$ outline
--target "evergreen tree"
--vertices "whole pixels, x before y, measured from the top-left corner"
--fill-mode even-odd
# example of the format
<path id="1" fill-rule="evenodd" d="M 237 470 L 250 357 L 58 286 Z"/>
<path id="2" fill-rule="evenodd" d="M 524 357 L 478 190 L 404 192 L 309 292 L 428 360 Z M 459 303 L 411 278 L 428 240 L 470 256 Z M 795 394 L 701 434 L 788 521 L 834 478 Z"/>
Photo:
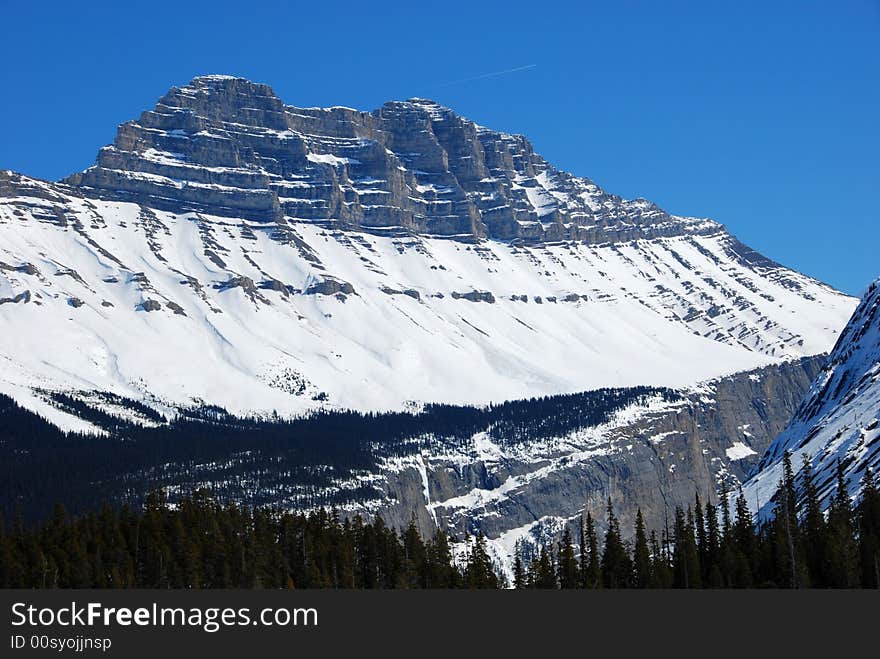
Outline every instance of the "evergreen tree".
<path id="1" fill-rule="evenodd" d="M 673 557 L 673 587 L 689 589 L 701 587 L 701 571 L 698 551 L 694 535 L 692 511 L 689 510 L 686 517 L 684 509 L 676 506 L 674 522 L 675 542 Z"/>
<path id="2" fill-rule="evenodd" d="M 802 584 L 801 566 L 798 559 L 799 547 L 797 508 L 797 500 L 794 475 L 791 460 L 791 451 L 786 451 L 783 458 L 783 476 L 776 497 L 773 528 L 773 544 L 775 548 L 776 571 L 781 576 L 781 583 L 776 584 L 784 587 L 797 588 Z"/>
<path id="3" fill-rule="evenodd" d="M 837 588 L 851 588 L 859 585 L 859 549 L 855 536 L 855 527 L 843 464 L 839 459 L 836 465 L 836 491 L 830 506 L 828 516 L 828 557 L 829 565 L 826 585 Z"/>
<path id="4" fill-rule="evenodd" d="M 523 589 L 527 587 L 527 576 L 523 564 L 521 555 L 517 548 L 514 555 L 514 566 L 513 570 L 514 576 L 514 581 L 513 585 L 515 589 Z"/>
<path id="5" fill-rule="evenodd" d="M 534 587 L 541 589 L 556 589 L 558 584 L 554 567 L 551 553 L 544 544 L 542 545 L 534 567 Z"/>
<path id="6" fill-rule="evenodd" d="M 709 546 L 703 509 L 700 497 L 699 492 L 695 492 L 694 515 L 694 528 L 698 554 L 701 567 L 701 583 L 707 575 L 709 562 L 708 558 Z"/>
<path id="7" fill-rule="evenodd" d="M 575 557 L 570 530 L 566 524 L 561 541 L 558 546 L 557 559 L 558 581 L 560 588 L 565 589 L 573 589 L 578 587 L 579 578 L 577 561 Z"/>
<path id="8" fill-rule="evenodd" d="M 863 478 L 862 498 L 858 510 L 859 546 L 861 585 L 866 588 L 880 588 L 880 493 L 875 482 L 872 470 L 868 467 Z"/>
<path id="9" fill-rule="evenodd" d="M 500 581 L 494 569 L 488 553 L 484 535 L 480 532 L 476 537 L 469 553 L 465 571 L 465 584 L 472 589 L 495 589 L 499 587 Z"/>
<path id="10" fill-rule="evenodd" d="M 589 562 L 589 549 L 587 545 L 585 526 L 585 516 L 583 511 L 579 519 L 579 553 L 578 566 L 579 588 L 586 588 Z"/>
<path id="11" fill-rule="evenodd" d="M 428 586 L 427 552 L 416 524 L 415 514 L 413 513 L 411 520 L 403 536 L 403 549 L 405 564 L 405 586 L 411 588 L 424 588 Z"/>
<path id="12" fill-rule="evenodd" d="M 635 527 L 635 543 L 633 555 L 633 585 L 637 588 L 648 588 L 652 583 L 652 566 L 651 549 L 649 548 L 646 530 L 642 513 L 640 507 L 637 511 Z"/>
<path id="13" fill-rule="evenodd" d="M 585 570 L 583 579 L 585 587 L 593 589 L 601 587 L 602 581 L 601 563 L 598 545 L 598 540 L 594 520 L 588 511 L 586 518 L 586 540 L 588 551 L 587 569 Z"/>
<path id="14" fill-rule="evenodd" d="M 811 584 L 817 586 L 829 585 L 829 577 L 826 563 L 828 559 L 827 554 L 828 535 L 824 516 L 822 512 L 819 492 L 814 480 L 811 463 L 808 455 L 804 454 L 802 458 L 803 464 L 800 474 L 802 483 L 803 501 L 802 507 L 804 511 L 801 527 L 801 534 L 804 544 L 804 553 Z"/>
<path id="15" fill-rule="evenodd" d="M 672 574 L 666 550 L 662 548 L 657 536 L 656 532 L 652 529 L 650 541 L 651 545 L 652 562 L 651 567 L 651 588 L 672 588 Z"/>
<path id="16" fill-rule="evenodd" d="M 428 570 L 428 588 L 458 588 L 461 584 L 461 576 L 454 566 L 448 536 L 441 528 L 435 532 L 427 551 L 429 563 Z"/>
<path id="17" fill-rule="evenodd" d="M 725 542 L 729 539 L 731 531 L 731 524 L 730 503 L 729 499 L 730 493 L 726 478 L 721 481 L 721 497 L 720 501 L 722 517 L 722 541 Z"/>
<path id="18" fill-rule="evenodd" d="M 618 520 L 614 513 L 610 497 L 607 504 L 607 519 L 608 529 L 605 536 L 605 542 L 601 562 L 601 570 L 604 588 L 625 588 L 630 586 L 632 571 L 631 561 L 623 541 Z"/>
<path id="19" fill-rule="evenodd" d="M 707 544 L 703 566 L 704 570 L 704 583 L 707 588 L 723 588 L 724 582 L 721 566 L 721 535 L 716 507 L 707 499 L 706 508 L 706 540 Z"/>
<path id="20" fill-rule="evenodd" d="M 735 518 L 731 531 L 730 552 L 732 559 L 732 568 L 728 575 L 731 585 L 740 588 L 748 588 L 753 586 L 755 567 L 756 546 L 755 529 L 752 515 L 741 487 L 735 502 Z"/>

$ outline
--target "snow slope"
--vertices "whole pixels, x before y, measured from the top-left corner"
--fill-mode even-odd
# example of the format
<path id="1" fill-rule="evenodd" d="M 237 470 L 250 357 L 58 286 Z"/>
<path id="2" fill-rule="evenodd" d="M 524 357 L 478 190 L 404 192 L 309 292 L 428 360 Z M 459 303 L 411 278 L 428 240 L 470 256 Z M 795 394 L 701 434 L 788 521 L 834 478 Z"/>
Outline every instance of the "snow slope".
<path id="1" fill-rule="evenodd" d="M 2 331 L 0 390 L 20 398 L 35 388 L 101 390 L 183 405 L 204 400 L 237 411 L 299 412 L 326 396 L 328 404 L 366 409 L 402 407 L 407 401 L 483 402 L 609 386 L 648 384 L 678 386 L 796 356 L 826 351 L 852 305 L 849 299 L 820 284 L 788 271 L 807 291 L 791 289 L 735 257 L 728 234 L 654 239 L 604 247 L 572 243 L 524 247 L 491 240 L 478 245 L 418 236 L 394 238 L 322 229 L 310 223 L 290 223 L 290 243 L 272 239 L 272 227 L 225 218 L 151 211 L 147 216 L 137 205 L 64 196 L 62 203 L 21 196 L 0 205 L 0 300 L 27 293 L 30 300 L 0 304 Z M 352 285 L 353 294 L 304 294 L 315 282 L 338 280 Z M 490 292 L 494 302 L 455 298 L 475 291 Z M 43 218 L 70 215 L 67 227 Z"/>
<path id="2" fill-rule="evenodd" d="M 825 368 L 815 382 L 789 426 L 768 448 L 745 487 L 745 493 L 750 504 L 763 515 L 768 514 L 773 505 L 770 499 L 775 493 L 782 475 L 782 460 L 786 451 L 793 453 L 793 466 L 799 471 L 802 467 L 802 455 L 808 456 L 819 485 L 823 508 L 827 508 L 836 488 L 835 473 L 838 460 L 844 465 L 849 496 L 858 498 L 865 472 L 869 467 L 876 475 L 880 459 L 880 279 L 869 287 L 831 354 Z"/>
<path id="3" fill-rule="evenodd" d="M 211 402 L 235 412 L 294 414 L 319 405 L 387 410 L 428 402 L 480 403 L 609 386 L 644 385 L 685 386 L 730 373 L 829 350 L 856 301 L 752 251 L 712 220 L 671 216 L 646 200 L 629 201 L 606 193 L 589 180 L 558 171 L 533 152 L 526 138 L 490 131 L 426 99 L 389 103 L 371 114 L 343 108 L 304 109 L 283 105 L 267 86 L 229 77 L 206 76 L 171 91 L 138 121 L 122 124 L 114 144 L 101 150 L 97 165 L 59 185 L 0 170 L 0 390 L 61 424 L 82 427 L 47 404 L 48 391 L 109 391 L 166 408 Z"/>

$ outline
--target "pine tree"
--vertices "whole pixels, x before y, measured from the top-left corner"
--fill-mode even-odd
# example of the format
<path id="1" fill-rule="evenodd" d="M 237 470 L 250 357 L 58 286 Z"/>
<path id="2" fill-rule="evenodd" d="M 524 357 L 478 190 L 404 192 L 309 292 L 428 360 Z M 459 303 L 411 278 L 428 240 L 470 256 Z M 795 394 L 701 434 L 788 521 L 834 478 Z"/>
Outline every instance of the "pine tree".
<path id="1" fill-rule="evenodd" d="M 637 588 L 648 588 L 652 582 L 652 566 L 651 551 L 648 545 L 648 541 L 643 517 L 640 507 L 637 511 L 635 527 L 635 545 L 633 555 L 633 585 Z"/>
<path id="2" fill-rule="evenodd" d="M 828 557 L 829 561 L 828 586 L 839 588 L 852 588 L 859 584 L 859 549 L 855 537 L 855 528 L 843 463 L 838 459 L 836 467 L 836 491 L 829 508 L 828 519 Z"/>
<path id="3" fill-rule="evenodd" d="M 527 579 L 523 564 L 521 555 L 517 548 L 514 555 L 514 565 L 513 569 L 514 577 L 514 583 L 513 585 L 515 589 L 524 589 L 527 585 Z"/>
<path id="4" fill-rule="evenodd" d="M 403 535 L 403 546 L 405 565 L 405 583 L 408 588 L 422 588 L 427 587 L 428 578 L 427 561 L 427 552 L 416 524 L 415 514 L 413 513 L 409 524 Z"/>
<path id="5" fill-rule="evenodd" d="M 694 535 L 693 514 L 689 509 L 686 517 L 684 509 L 676 506 L 674 527 L 675 537 L 675 544 L 673 556 L 673 587 L 690 589 L 701 587 L 701 572 L 698 552 Z"/>
<path id="6" fill-rule="evenodd" d="M 565 589 L 573 589 L 578 587 L 579 578 L 577 561 L 575 557 L 570 530 L 566 525 L 561 541 L 558 546 L 557 559 L 558 580 L 560 588 Z"/>
<path id="7" fill-rule="evenodd" d="M 618 521 L 614 513 L 610 497 L 607 503 L 607 521 L 608 527 L 605 538 L 605 543 L 601 561 L 601 570 L 604 588 L 624 588 L 629 587 L 632 573 L 631 561 L 624 545 Z"/>
<path id="8" fill-rule="evenodd" d="M 729 540 L 731 529 L 730 500 L 729 502 L 730 492 L 726 479 L 722 479 L 721 488 L 721 500 L 720 500 L 722 516 L 722 541 L 725 542 Z"/>
<path id="9" fill-rule="evenodd" d="M 756 550 L 755 528 L 752 515 L 741 487 L 735 502 L 735 519 L 731 530 L 730 553 L 732 560 L 732 568 L 728 575 L 731 585 L 740 588 L 748 588 L 753 585 Z"/>
<path id="10" fill-rule="evenodd" d="M 875 482 L 872 470 L 868 467 L 863 478 L 862 498 L 858 510 L 859 546 L 861 585 L 865 588 L 880 588 L 880 493 Z"/>
<path id="11" fill-rule="evenodd" d="M 723 588 L 724 582 L 721 567 L 721 541 L 717 510 L 711 502 L 707 500 L 706 507 L 706 540 L 707 544 L 703 566 L 704 570 L 704 583 L 707 588 Z"/>
<path id="12" fill-rule="evenodd" d="M 730 505 L 730 490 L 726 479 L 722 479 L 719 505 L 721 517 L 721 528 L 719 542 L 719 559 L 721 575 L 725 587 L 736 586 L 737 563 L 738 564 L 735 542 L 733 535 Z"/>
<path id="13" fill-rule="evenodd" d="M 709 562 L 708 557 L 709 547 L 702 503 L 698 492 L 695 492 L 694 515 L 694 522 L 695 536 L 701 569 L 701 581 L 704 581 L 708 573 Z"/>
<path id="14" fill-rule="evenodd" d="M 556 572 L 554 568 L 551 553 L 544 544 L 542 545 L 537 559 L 535 568 L 534 587 L 541 589 L 556 589 L 558 585 L 556 576 Z"/>
<path id="15" fill-rule="evenodd" d="M 428 582 L 427 587 L 432 588 L 456 588 L 460 586 L 461 577 L 454 566 L 448 537 L 445 531 L 439 529 L 435 532 L 427 551 L 429 558 Z"/>
<path id="16" fill-rule="evenodd" d="M 587 588 L 586 582 L 589 560 L 589 551 L 587 545 L 585 526 L 585 516 L 582 512 L 579 518 L 579 547 L 578 568 L 579 588 Z"/>
<path id="17" fill-rule="evenodd" d="M 594 520 L 588 511 L 586 518 L 586 540 L 588 551 L 588 556 L 587 569 L 585 570 L 583 578 L 585 587 L 593 589 L 601 587 L 602 581 L 601 565 L 598 544 L 598 540 Z"/>
<path id="18" fill-rule="evenodd" d="M 662 548 L 657 536 L 656 532 L 652 529 L 650 542 L 652 555 L 651 576 L 650 588 L 672 588 L 672 575 L 666 551 Z"/>
<path id="19" fill-rule="evenodd" d="M 485 536 L 481 532 L 476 536 L 469 553 L 465 571 L 465 580 L 468 587 L 474 589 L 495 589 L 499 587 L 499 579 L 493 568 L 491 560 L 488 554 Z"/>
<path id="20" fill-rule="evenodd" d="M 801 532 L 804 543 L 804 553 L 810 578 L 810 583 L 815 586 L 828 585 L 828 578 L 826 561 L 828 538 L 825 518 L 822 512 L 819 494 L 813 475 L 811 462 L 809 456 L 805 454 L 802 456 L 803 464 L 800 474 L 802 483 L 803 507 L 804 511 Z"/>
<path id="21" fill-rule="evenodd" d="M 774 513 L 774 541 L 777 570 L 782 582 L 776 585 L 785 587 L 798 588 L 801 584 L 800 572 L 801 568 L 798 561 L 799 547 L 797 509 L 797 500 L 794 475 L 791 460 L 791 451 L 786 451 L 783 458 L 783 477 L 776 495 L 776 501 Z"/>

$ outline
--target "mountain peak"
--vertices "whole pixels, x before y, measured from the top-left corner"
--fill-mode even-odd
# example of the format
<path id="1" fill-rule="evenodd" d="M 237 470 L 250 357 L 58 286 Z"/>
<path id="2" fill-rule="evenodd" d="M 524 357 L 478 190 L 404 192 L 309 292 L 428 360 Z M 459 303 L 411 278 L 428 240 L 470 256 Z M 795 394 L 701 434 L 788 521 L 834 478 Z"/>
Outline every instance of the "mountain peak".
<path id="1" fill-rule="evenodd" d="M 242 77 L 224 74 L 204 74 L 196 76 L 192 79 L 190 84 L 197 84 L 235 80 L 241 80 L 247 82 L 251 82 L 250 80 Z"/>
<path id="2" fill-rule="evenodd" d="M 193 77 L 185 87 L 204 89 L 220 89 L 236 87 L 249 87 L 257 89 L 267 89 L 268 85 L 261 83 L 257 83 L 247 78 L 223 74 L 205 74 Z"/>
<path id="3" fill-rule="evenodd" d="M 486 238 L 530 243 L 569 240 L 597 243 L 672 235 L 708 235 L 724 229 L 715 222 L 672 216 L 649 202 L 624 200 L 599 188 L 593 181 L 558 170 L 536 153 L 526 138 L 484 128 L 431 99 L 421 98 L 390 102 L 371 113 L 344 108 L 301 108 L 285 105 L 268 85 L 229 75 L 210 74 L 194 77 L 187 85 L 172 88 L 153 109 L 120 126 L 114 143 L 100 150 L 95 166 L 64 181 L 91 195 L 175 211 L 188 211 L 274 222 L 289 218 L 364 230 L 391 230 L 444 236 L 472 241 Z"/>

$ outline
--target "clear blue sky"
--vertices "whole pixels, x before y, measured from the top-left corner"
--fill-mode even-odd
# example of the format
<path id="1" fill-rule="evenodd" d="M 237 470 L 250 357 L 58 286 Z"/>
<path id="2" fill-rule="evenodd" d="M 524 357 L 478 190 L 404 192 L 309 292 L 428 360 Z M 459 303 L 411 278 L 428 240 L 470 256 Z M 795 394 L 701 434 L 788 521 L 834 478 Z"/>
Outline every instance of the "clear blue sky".
<path id="1" fill-rule="evenodd" d="M 749 244 L 773 258 L 857 295 L 880 271 L 880 163 L 880 0 L 692 2 L 345 2 L 180 2 L 73 2 L 52 4 L 0 0 L 4 28 L 0 48 L 0 167 L 52 180 L 92 164 L 98 147 L 112 141 L 116 125 L 151 107 L 168 88 L 203 73 L 230 73 L 269 83 L 286 103 L 297 105 L 345 105 L 368 110 L 387 100 L 419 96 L 432 97 L 484 125 L 529 136 L 539 152 L 562 169 L 590 177 L 607 190 L 628 197 L 647 197 L 673 213 L 714 217 Z M 500 76 L 482 75 L 531 65 L 535 66 Z"/>

